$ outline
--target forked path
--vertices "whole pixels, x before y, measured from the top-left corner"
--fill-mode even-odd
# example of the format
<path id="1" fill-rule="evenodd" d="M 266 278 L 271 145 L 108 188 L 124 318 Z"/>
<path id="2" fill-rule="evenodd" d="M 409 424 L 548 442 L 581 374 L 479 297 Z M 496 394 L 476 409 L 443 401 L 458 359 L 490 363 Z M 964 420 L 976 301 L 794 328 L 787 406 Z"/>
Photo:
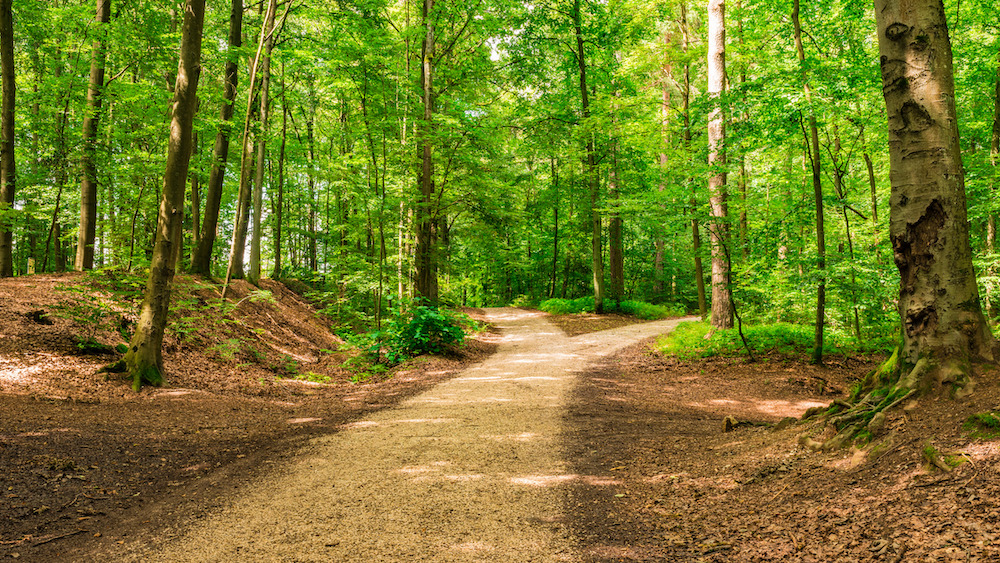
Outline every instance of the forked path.
<path id="1" fill-rule="evenodd" d="M 488 318 L 502 329 L 503 340 L 498 351 L 486 361 L 396 407 L 375 414 L 335 434 L 313 440 L 294 460 L 234 500 L 226 509 L 205 518 L 163 545 L 132 556 L 141 561 L 355 561 L 359 562 L 460 561 L 575 561 L 574 542 L 565 523 L 565 485 L 573 480 L 593 478 L 569 474 L 559 443 L 562 421 L 576 374 L 601 357 L 646 337 L 670 331 L 679 320 L 637 324 L 569 339 L 540 314 L 517 309 L 490 309 Z"/>

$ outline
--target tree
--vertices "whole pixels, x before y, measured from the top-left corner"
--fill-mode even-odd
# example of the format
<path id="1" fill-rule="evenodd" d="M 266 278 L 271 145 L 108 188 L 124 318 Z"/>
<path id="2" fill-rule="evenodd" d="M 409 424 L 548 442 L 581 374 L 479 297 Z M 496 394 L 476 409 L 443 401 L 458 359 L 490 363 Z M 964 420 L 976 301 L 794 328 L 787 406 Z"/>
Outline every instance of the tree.
<path id="1" fill-rule="evenodd" d="M 581 0 L 574 0 L 571 13 L 576 46 L 574 53 L 578 69 L 582 117 L 585 139 L 585 180 L 590 198 L 591 230 L 591 257 L 593 280 L 594 309 L 597 314 L 603 313 L 604 285 L 605 287 L 602 235 L 602 222 L 601 211 L 598 204 L 600 196 L 600 176 L 598 166 L 593 127 L 591 122 L 590 87 L 587 75 L 588 69 L 583 31 L 583 18 L 581 10 Z"/>
<path id="2" fill-rule="evenodd" d="M 160 385 L 163 380 L 162 341 L 170 303 L 171 286 L 175 271 L 175 258 L 180 246 L 183 226 L 184 198 L 193 141 L 193 124 L 197 103 L 197 90 L 200 72 L 201 44 L 206 0 L 185 0 L 179 63 L 172 107 L 168 151 L 155 241 L 149 275 L 135 332 L 124 358 L 127 370 L 133 381 L 133 387 L 137 390 L 144 384 Z"/>
<path id="3" fill-rule="evenodd" d="M 12 222 L 9 217 L 14 203 L 16 176 L 14 148 L 15 118 L 15 101 L 16 91 L 14 62 L 12 0 L 0 0 L 0 79 L 2 79 L 2 103 L 0 103 L 0 277 L 13 277 L 13 258 L 12 249 L 13 243 Z"/>
<path id="4" fill-rule="evenodd" d="M 232 0 L 230 16 L 227 57 L 225 67 L 223 100 L 220 112 L 220 123 L 216 136 L 213 152 L 212 166 L 205 195 L 205 207 L 201 233 L 190 268 L 193 273 L 209 274 L 213 249 L 217 234 L 224 179 L 227 165 L 234 107 L 238 82 L 238 50 L 242 44 L 243 0 Z"/>
<path id="5" fill-rule="evenodd" d="M 75 269 L 79 271 L 93 269 L 97 221 L 97 171 L 95 159 L 99 118 L 102 106 L 102 92 L 104 85 L 106 50 L 105 40 L 99 36 L 93 43 L 89 85 L 87 93 L 87 109 L 83 120 L 82 150 L 80 162 L 82 176 L 81 183 L 81 206 L 75 265 Z M 111 0 L 97 0 L 95 20 L 99 28 L 106 25 L 110 20 L 111 10 Z"/>
<path id="6" fill-rule="evenodd" d="M 712 220 L 710 231 L 712 246 L 712 282 L 711 323 L 714 328 L 725 329 L 733 327 L 732 291 L 731 285 L 728 213 L 726 180 L 725 115 L 721 99 L 725 89 L 725 40 L 725 0 L 709 0 L 708 20 L 708 92 L 714 103 L 708 124 L 709 164 L 710 168 L 708 185 Z"/>
<path id="7" fill-rule="evenodd" d="M 271 0 L 265 25 L 267 36 L 264 47 L 261 68 L 260 114 L 260 126 L 252 201 L 252 207 L 253 229 L 251 233 L 251 248 L 248 278 L 253 283 L 258 285 L 261 273 L 261 238 L 263 234 L 262 217 L 262 201 L 267 152 L 267 139 L 270 110 L 271 55 L 276 39 L 275 19 L 276 5 L 276 0 Z"/>
<path id="8" fill-rule="evenodd" d="M 251 126 L 254 119 L 254 105 L 256 81 L 262 54 L 274 28 L 274 20 L 276 9 L 276 0 L 270 0 L 267 8 L 253 61 L 251 65 L 247 97 L 248 101 L 242 136 L 240 176 L 236 215 L 223 295 L 225 297 L 231 279 L 242 279 L 244 275 L 244 257 L 247 232 L 252 203 L 251 174 L 254 158 Z"/>
<path id="9" fill-rule="evenodd" d="M 818 283 L 813 355 L 811 360 L 816 364 L 821 364 L 823 355 L 823 342 L 825 319 L 825 301 L 826 284 L 825 279 L 826 257 L 823 200 L 821 177 L 821 157 L 817 122 L 815 111 L 810 108 L 808 134 L 806 138 L 807 154 L 810 160 L 811 180 L 814 194 L 817 255 L 817 268 L 819 275 Z M 793 0 L 792 19 L 794 31 L 794 40 L 799 62 L 804 67 L 806 60 L 802 37 L 802 29 L 800 21 L 800 0 Z M 803 67 L 803 88 L 807 103 L 812 101 L 812 94 L 808 78 Z"/>
<path id="10" fill-rule="evenodd" d="M 433 209 L 434 182 L 433 139 L 433 123 L 435 108 L 434 75 L 435 49 L 434 0 L 423 0 L 421 18 L 424 34 L 421 50 L 420 83 L 422 114 L 422 121 L 419 130 L 420 159 L 421 163 L 418 181 L 419 193 L 415 216 L 416 238 L 415 260 L 416 272 L 415 288 L 418 294 L 433 303 L 437 303 L 438 297 L 437 268 L 437 259 L 435 251 Z"/>
<path id="11" fill-rule="evenodd" d="M 883 89 L 888 117 L 891 191 L 890 239 L 901 278 L 898 307 L 903 329 L 896 371 L 899 376 L 896 388 L 925 391 L 935 384 L 951 384 L 956 391 L 971 390 L 971 362 L 997 360 L 997 344 L 988 327 L 981 308 L 969 240 L 966 197 L 955 100 L 951 44 L 942 0 L 875 0 Z"/>

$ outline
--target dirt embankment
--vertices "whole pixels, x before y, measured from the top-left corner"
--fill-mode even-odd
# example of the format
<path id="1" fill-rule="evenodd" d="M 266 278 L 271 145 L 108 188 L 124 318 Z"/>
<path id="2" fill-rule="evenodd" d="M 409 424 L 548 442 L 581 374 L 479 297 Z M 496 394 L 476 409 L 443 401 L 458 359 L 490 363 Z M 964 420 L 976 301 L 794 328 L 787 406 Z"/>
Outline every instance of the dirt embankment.
<path id="1" fill-rule="evenodd" d="M 334 432 L 340 425 L 392 404 L 449 377 L 493 352 L 497 338 L 489 332 L 475 337 L 462 352 L 447 358 L 420 359 L 395 370 L 391 377 L 373 376 L 355 384 L 364 375 L 342 362 L 349 356 L 310 303 L 281 284 L 265 280 L 259 289 L 236 281 L 227 304 L 220 302 L 218 288 L 197 278 L 181 277 L 165 345 L 166 387 L 132 392 L 129 382 L 97 372 L 117 357 L 97 345 L 112 346 L 125 340 L 119 331 L 133 322 L 138 303 L 125 298 L 139 290 L 102 280 L 97 284 L 79 274 L 32 276 L 0 280 L 0 558 L 15 556 L 24 561 L 75 560 L 65 554 L 93 542 L 116 541 L 207 511 L 212 503 L 281 459 L 309 437 Z"/>

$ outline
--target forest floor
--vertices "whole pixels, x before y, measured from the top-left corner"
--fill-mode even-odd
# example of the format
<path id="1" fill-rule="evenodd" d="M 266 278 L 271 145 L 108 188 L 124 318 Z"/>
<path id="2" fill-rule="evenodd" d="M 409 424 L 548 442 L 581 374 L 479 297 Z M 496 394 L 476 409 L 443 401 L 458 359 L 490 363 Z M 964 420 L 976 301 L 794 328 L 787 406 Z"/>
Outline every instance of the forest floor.
<path id="1" fill-rule="evenodd" d="M 823 433 L 816 424 L 771 425 L 839 397 L 873 362 L 832 357 L 823 368 L 793 358 L 680 360 L 662 357 L 629 318 L 580 315 L 553 317 L 527 312 L 490 313 L 502 329 L 481 333 L 459 355 L 415 361 L 394 374 L 351 383 L 359 374 L 343 368 L 337 345 L 306 302 L 276 283 L 267 287 L 277 299 L 267 304 L 241 300 L 233 340 L 256 340 L 257 347 L 223 355 L 210 340 L 168 339 L 166 361 L 173 366 L 167 387 L 132 393 L 129 383 L 95 373 L 112 355 L 80 355 L 80 318 L 47 316 L 75 295 L 64 288 L 81 282 L 75 275 L 18 277 L 0 284 L 0 557 L 31 561 L 147 560 L 153 552 L 169 559 L 190 538 L 237 515 L 247 520 L 272 497 L 291 495 L 295 507 L 276 520 L 269 538 L 234 547 L 244 560 L 318 561 L 339 552 L 372 560 L 391 561 L 992 561 L 1000 559 L 1000 441 L 970 438 L 960 427 L 969 414 L 1000 409 L 1000 389 L 995 372 L 981 375 L 974 395 L 959 401 L 931 397 L 892 412 L 875 449 L 815 452 L 799 445 L 799 435 Z M 397 489 L 387 499 L 404 507 L 374 519 L 383 485 L 395 478 L 417 497 L 410 509 Z M 315 468 L 336 457 L 342 474 L 355 458 L 373 474 L 329 483 Z M 410 440 L 383 456 L 374 447 L 381 428 L 413 428 L 396 437 Z M 495 386 L 496 374 L 539 368 L 553 361 L 566 377 L 535 373 Z M 336 519 L 306 502 L 317 491 L 346 501 Z M 959 465 L 948 473 L 929 466 L 921 454 L 928 443 Z M 450 403 L 467 394 L 468 404 L 492 414 L 479 423 Z M 446 447 L 472 452 L 487 469 L 452 461 Z M 411 531 L 397 534 L 413 552 L 400 551 L 387 537 L 393 527 Z M 515 409 L 539 430 L 515 432 Z M 429 500 L 444 490 L 461 499 L 440 507 Z M 492 536 L 468 523 L 489 520 L 501 528 Z M 286 523 L 305 519 L 310 533 L 291 532 Z M 726 416 L 748 423 L 726 433 Z M 380 479 L 373 466 L 384 462 L 392 478 Z M 461 419 L 467 434 L 442 431 Z M 318 542 L 325 556 L 297 549 Z M 337 539 L 319 536 L 334 523 L 337 519 Z M 354 439 L 363 451 L 336 450 Z M 237 286 L 237 299 L 251 296 L 251 288 Z M 510 349 L 528 343 L 534 351 Z M 343 526 L 362 532 L 352 538 Z"/>

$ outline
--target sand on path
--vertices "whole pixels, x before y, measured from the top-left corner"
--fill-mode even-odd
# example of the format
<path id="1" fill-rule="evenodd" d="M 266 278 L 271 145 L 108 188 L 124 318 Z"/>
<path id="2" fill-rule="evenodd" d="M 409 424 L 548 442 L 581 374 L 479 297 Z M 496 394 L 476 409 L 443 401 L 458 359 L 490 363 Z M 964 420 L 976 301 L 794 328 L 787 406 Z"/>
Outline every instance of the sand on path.
<path id="1" fill-rule="evenodd" d="M 156 547 L 133 546 L 129 559 L 145 561 L 213 561 L 349 562 L 469 561 L 550 562 L 579 560 L 566 524 L 565 485 L 577 479 L 599 481 L 602 477 L 570 475 L 559 442 L 568 400 L 576 375 L 596 360 L 636 341 L 671 330 L 680 320 L 644 323 L 568 338 L 540 313 L 517 309 L 488 309 L 488 319 L 500 328 L 504 338 L 497 353 L 462 374 L 396 406 L 374 414 L 333 434 L 312 440 L 299 454 L 233 499 L 226 508 L 197 521 Z"/>

